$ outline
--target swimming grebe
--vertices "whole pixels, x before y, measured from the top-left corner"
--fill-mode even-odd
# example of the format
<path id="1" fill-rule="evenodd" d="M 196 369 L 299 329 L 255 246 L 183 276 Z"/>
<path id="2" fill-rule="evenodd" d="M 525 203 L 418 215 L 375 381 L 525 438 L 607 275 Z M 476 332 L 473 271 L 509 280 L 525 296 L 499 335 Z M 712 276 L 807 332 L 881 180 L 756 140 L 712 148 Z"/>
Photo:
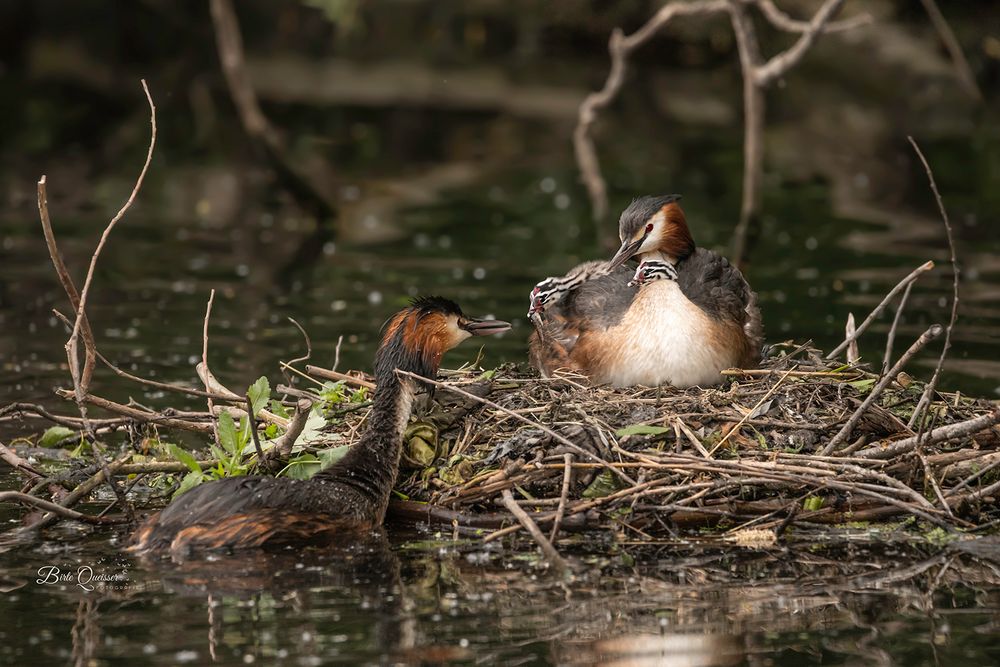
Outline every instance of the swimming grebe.
<path id="1" fill-rule="evenodd" d="M 145 553 L 168 550 L 177 556 L 192 550 L 279 547 L 292 544 L 321 543 L 375 528 L 383 522 L 390 493 L 398 472 L 402 436 L 417 386 L 413 379 L 396 374 L 396 368 L 430 378 L 435 377 L 444 353 L 469 337 L 497 334 L 510 328 L 507 322 L 466 318 L 454 302 L 438 297 L 414 299 L 412 305 L 393 316 L 386 324 L 373 367 L 377 384 L 367 431 L 339 462 L 305 480 L 260 476 L 227 478 L 196 487 L 145 522 L 136 533 L 130 551 Z"/>
<path id="2" fill-rule="evenodd" d="M 561 368 L 582 372 L 594 382 L 616 386 L 672 384 L 679 387 L 715 385 L 722 381 L 721 371 L 730 367 L 751 367 L 759 361 L 763 332 L 756 296 L 738 269 L 712 250 L 696 248 L 676 195 L 637 198 L 619 217 L 621 247 L 609 262 L 588 262 L 577 267 L 563 278 L 547 278 L 532 291 L 530 316 L 536 328 L 529 341 L 531 363 L 545 376 Z M 641 261 L 635 272 L 623 265 L 635 256 Z"/>

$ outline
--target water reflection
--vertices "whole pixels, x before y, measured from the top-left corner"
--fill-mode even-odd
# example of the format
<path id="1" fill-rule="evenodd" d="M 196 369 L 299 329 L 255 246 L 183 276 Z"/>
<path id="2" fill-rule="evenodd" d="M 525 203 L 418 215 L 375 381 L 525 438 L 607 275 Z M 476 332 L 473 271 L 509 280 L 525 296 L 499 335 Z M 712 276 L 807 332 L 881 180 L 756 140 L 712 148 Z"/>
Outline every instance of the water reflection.
<path id="1" fill-rule="evenodd" d="M 803 542 L 773 551 L 718 549 L 710 545 L 663 545 L 658 558 L 652 552 L 638 553 L 645 566 L 625 568 L 604 556 L 576 555 L 577 579 L 568 585 L 551 580 L 526 559 L 530 551 L 512 552 L 471 542 L 437 542 L 424 536 L 398 533 L 388 538 L 378 533 L 364 544 L 320 552 L 249 554 L 183 562 L 122 560 L 104 536 L 54 541 L 5 552 L 6 580 L 21 583 L 1 596 L 0 659 L 9 664 L 68 662 L 85 665 L 139 657 L 147 664 L 425 664 L 708 665 L 907 664 L 952 664 L 961 657 L 973 664 L 994 664 L 1000 650 L 992 639 L 1000 622 L 1000 570 L 995 543 L 960 549 L 901 544 L 876 547 L 864 544 Z M 39 566 L 57 563 L 69 573 L 88 563 L 96 571 L 126 567 L 127 584 L 95 582 L 95 591 L 83 591 L 74 580 L 51 586 L 36 583 Z"/>

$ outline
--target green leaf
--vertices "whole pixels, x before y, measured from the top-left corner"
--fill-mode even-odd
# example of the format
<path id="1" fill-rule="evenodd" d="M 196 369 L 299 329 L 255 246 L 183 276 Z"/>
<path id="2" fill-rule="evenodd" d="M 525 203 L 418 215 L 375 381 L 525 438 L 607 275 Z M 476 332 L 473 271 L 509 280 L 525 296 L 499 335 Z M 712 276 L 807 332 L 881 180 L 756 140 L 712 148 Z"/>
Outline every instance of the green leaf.
<path id="1" fill-rule="evenodd" d="M 236 426 L 231 415 L 228 412 L 224 411 L 219 414 L 217 429 L 220 443 L 225 450 L 230 453 L 234 453 L 240 449 L 238 436 L 236 430 Z"/>
<path id="2" fill-rule="evenodd" d="M 492 370 L 487 370 L 480 374 L 474 381 L 483 381 L 490 380 L 494 377 L 496 373 L 496 369 L 490 369 Z"/>
<path id="3" fill-rule="evenodd" d="M 245 414 L 241 417 L 237 436 L 238 452 L 242 453 L 243 449 L 251 442 L 249 419 Z M 237 453 L 235 450 L 233 453 Z"/>
<path id="4" fill-rule="evenodd" d="M 291 418 L 291 415 L 286 407 L 279 401 L 273 398 L 270 402 L 270 412 L 281 417 L 286 418 Z"/>
<path id="5" fill-rule="evenodd" d="M 345 401 L 345 393 L 346 387 L 343 381 L 334 382 L 328 381 L 323 383 L 323 387 L 319 393 L 320 397 L 325 403 L 336 404 Z"/>
<path id="6" fill-rule="evenodd" d="M 308 479 L 317 472 L 322 469 L 322 463 L 317 457 L 310 454 L 302 454 L 289 462 L 284 469 L 278 473 L 278 476 L 282 476 L 294 479 Z"/>
<path id="7" fill-rule="evenodd" d="M 661 435 L 672 431 L 672 429 L 656 426 L 639 424 L 635 424 L 616 431 L 616 435 L 620 437 L 635 435 Z"/>
<path id="8" fill-rule="evenodd" d="M 53 447 L 61 441 L 74 435 L 75 431 L 63 426 L 53 426 L 45 431 L 38 443 L 40 447 Z"/>
<path id="9" fill-rule="evenodd" d="M 205 481 L 206 477 L 200 470 L 196 472 L 194 471 L 189 472 L 183 479 L 179 487 L 174 493 L 172 498 L 175 499 L 184 493 Z"/>
<path id="10" fill-rule="evenodd" d="M 188 467 L 191 472 L 201 473 L 201 468 L 194 456 L 190 453 L 175 444 L 170 443 L 166 445 L 171 456 Z"/>
<path id="11" fill-rule="evenodd" d="M 250 386 L 247 393 L 250 400 L 251 409 L 255 418 L 259 412 L 267 406 L 270 398 L 270 387 L 266 376 L 262 376 Z"/>
<path id="12" fill-rule="evenodd" d="M 870 379 L 864 379 L 847 382 L 847 384 L 859 391 L 861 393 L 866 393 L 870 392 L 876 381 L 873 377 Z"/>
<path id="13" fill-rule="evenodd" d="M 340 446 L 332 447 L 327 449 L 321 450 L 318 453 L 323 469 L 341 460 L 350 449 L 350 445 L 342 445 Z"/>

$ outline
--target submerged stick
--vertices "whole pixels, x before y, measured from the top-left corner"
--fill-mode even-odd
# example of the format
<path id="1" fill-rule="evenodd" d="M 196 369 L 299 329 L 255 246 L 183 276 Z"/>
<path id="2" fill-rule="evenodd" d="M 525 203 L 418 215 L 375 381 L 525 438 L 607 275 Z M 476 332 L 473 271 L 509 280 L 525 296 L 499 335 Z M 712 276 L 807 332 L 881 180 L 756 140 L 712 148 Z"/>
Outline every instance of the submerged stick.
<path id="1" fill-rule="evenodd" d="M 525 511 L 516 503 L 510 490 L 504 488 L 502 495 L 504 505 L 524 527 L 534 539 L 539 546 L 552 567 L 561 578 L 573 573 L 568 564 Z"/>
<path id="2" fill-rule="evenodd" d="M 820 452 L 821 455 L 829 455 L 841 444 L 849 438 L 854 428 L 863 415 L 883 391 L 896 377 L 913 356 L 917 353 L 928 343 L 939 336 L 942 331 L 942 326 L 935 324 L 928 328 L 910 347 L 890 370 L 887 374 L 883 375 L 865 399 L 840 430 Z"/>
<path id="3" fill-rule="evenodd" d="M 115 460 L 104 466 L 88 479 L 79 485 L 62 499 L 58 506 L 65 508 L 70 508 L 106 481 L 111 482 L 111 478 L 116 474 L 119 468 L 132 458 L 133 452 L 127 452 Z M 60 516 L 54 512 L 49 511 L 37 522 L 29 527 L 34 530 L 39 530 L 55 522 Z"/>
<path id="4" fill-rule="evenodd" d="M 17 502 L 39 508 L 59 517 L 71 519 L 94 524 L 115 524 L 128 523 L 128 519 L 112 518 L 101 516 L 93 516 L 81 513 L 58 504 L 30 495 L 12 491 L 0 492 L 0 502 Z"/>

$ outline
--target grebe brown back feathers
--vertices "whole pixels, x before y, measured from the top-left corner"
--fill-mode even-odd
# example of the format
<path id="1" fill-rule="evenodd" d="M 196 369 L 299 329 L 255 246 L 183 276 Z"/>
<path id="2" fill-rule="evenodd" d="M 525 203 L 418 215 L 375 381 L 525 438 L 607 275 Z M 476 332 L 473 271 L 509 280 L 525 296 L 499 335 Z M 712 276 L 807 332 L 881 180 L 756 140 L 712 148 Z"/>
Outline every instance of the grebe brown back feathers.
<path id="1" fill-rule="evenodd" d="M 305 480 L 259 476 L 230 478 L 207 483 L 190 490 L 146 522 L 136 531 L 130 551 L 144 553 L 167 551 L 180 556 L 191 550 L 279 547 L 294 544 L 329 542 L 379 526 L 384 520 L 390 493 L 398 472 L 402 434 L 409 417 L 417 383 L 410 378 L 397 375 L 396 368 L 430 378 L 435 377 L 444 353 L 470 336 L 495 334 L 509 329 L 507 322 L 466 318 L 456 304 L 440 297 L 419 298 L 388 321 L 373 365 L 377 384 L 367 431 L 339 462 Z"/>
<path id="2" fill-rule="evenodd" d="M 763 340 L 762 325 L 756 297 L 739 270 L 715 252 L 696 247 L 676 195 L 638 198 L 622 214 L 619 224 L 622 246 L 609 263 L 591 263 L 591 279 L 562 290 L 561 278 L 544 280 L 538 287 L 558 292 L 547 299 L 547 305 L 536 306 L 537 294 L 532 292 L 535 331 L 529 342 L 531 362 L 546 376 L 562 367 L 585 373 L 595 382 L 618 386 L 672 384 L 679 387 L 716 384 L 723 379 L 719 372 L 731 366 L 755 366 Z M 640 258 L 640 268 L 633 272 L 623 265 L 634 256 Z"/>

